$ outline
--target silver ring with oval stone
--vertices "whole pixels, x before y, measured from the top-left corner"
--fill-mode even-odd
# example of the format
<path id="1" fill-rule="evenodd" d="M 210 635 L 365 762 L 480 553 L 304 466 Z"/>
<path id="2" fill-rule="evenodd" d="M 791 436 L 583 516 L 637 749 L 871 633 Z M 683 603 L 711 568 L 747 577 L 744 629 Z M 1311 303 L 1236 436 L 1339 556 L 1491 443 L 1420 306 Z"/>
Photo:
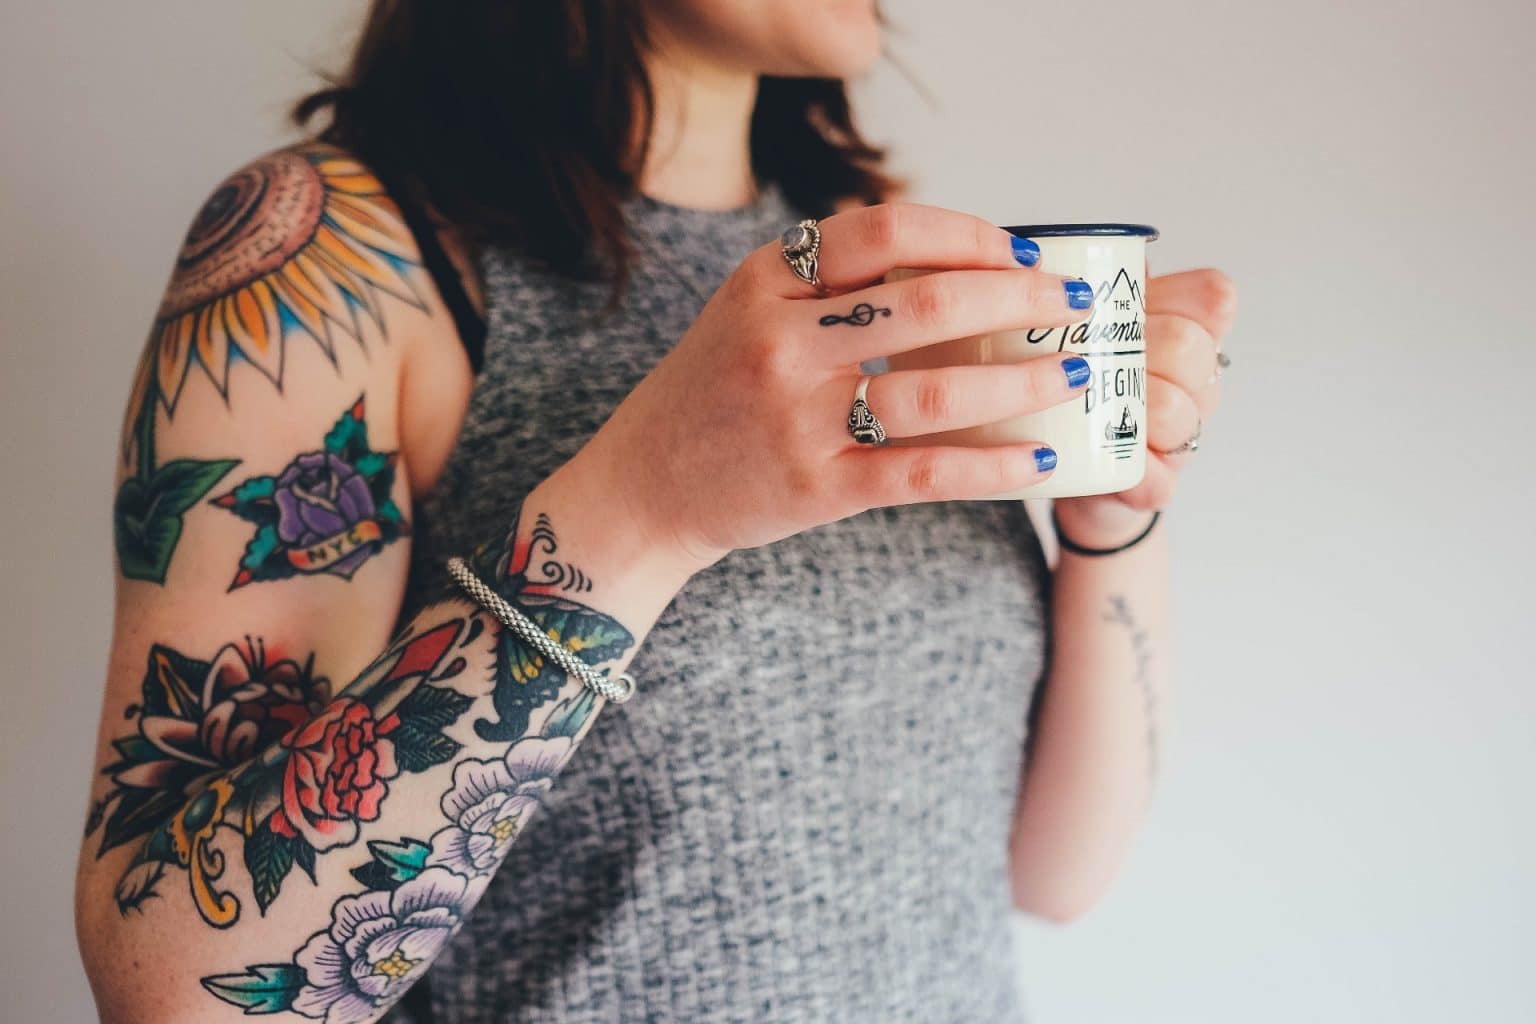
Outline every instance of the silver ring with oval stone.
<path id="1" fill-rule="evenodd" d="M 824 291 L 818 272 L 818 260 L 821 238 L 816 219 L 808 218 L 786 230 L 781 236 L 781 246 L 784 257 L 796 276 L 820 291 Z"/>

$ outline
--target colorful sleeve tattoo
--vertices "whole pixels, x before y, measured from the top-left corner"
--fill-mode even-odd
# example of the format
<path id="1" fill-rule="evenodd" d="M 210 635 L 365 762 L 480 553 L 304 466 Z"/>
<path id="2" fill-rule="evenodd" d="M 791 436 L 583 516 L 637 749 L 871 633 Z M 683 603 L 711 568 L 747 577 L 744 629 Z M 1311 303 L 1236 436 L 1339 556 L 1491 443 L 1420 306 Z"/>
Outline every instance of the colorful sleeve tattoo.
<path id="1" fill-rule="evenodd" d="M 252 1015 L 286 1012 L 335 1024 L 373 1021 L 419 977 L 460 925 L 604 703 L 470 604 L 450 599 L 424 611 L 365 670 L 333 697 L 308 656 L 287 656 L 250 639 L 211 651 L 181 650 L 171 643 L 153 644 L 148 653 L 139 701 L 126 710 L 133 729 L 114 741 L 117 758 L 103 769 L 109 790 L 93 807 L 86 833 L 100 836 L 99 852 L 134 843 L 132 861 L 116 886 L 121 913 L 153 913 L 172 882 L 182 885 L 205 924 L 223 929 L 244 925 L 252 902 L 259 917 L 297 885 L 314 898 L 318 864 L 339 857 L 352 882 L 346 892 L 320 886 L 333 904 L 312 935 L 270 934 L 273 951 L 288 959 L 239 966 L 202 978 L 206 991 Z M 590 665 L 602 668 L 627 655 L 636 640 L 619 621 L 565 595 L 592 589 L 582 570 L 555 561 L 556 533 L 542 514 L 527 540 L 518 540 L 517 517 L 502 549 L 477 553 L 476 573 Z"/>

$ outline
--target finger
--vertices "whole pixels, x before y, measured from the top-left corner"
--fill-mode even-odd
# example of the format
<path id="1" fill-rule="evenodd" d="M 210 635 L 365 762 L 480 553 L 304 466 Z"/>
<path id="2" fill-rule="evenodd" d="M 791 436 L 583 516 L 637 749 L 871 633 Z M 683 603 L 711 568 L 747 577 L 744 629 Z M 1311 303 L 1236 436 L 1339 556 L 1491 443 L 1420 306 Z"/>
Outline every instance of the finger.
<path id="1" fill-rule="evenodd" d="M 852 364 L 948 340 L 1012 329 L 1056 327 L 1085 320 L 1092 303 L 1092 288 L 1079 280 L 1015 268 L 1010 270 L 954 270 L 923 274 L 866 288 L 835 298 L 786 305 L 786 316 L 801 317 L 816 325 L 812 337 L 819 353 L 836 365 Z"/>
<path id="2" fill-rule="evenodd" d="M 1219 407 L 1222 394 L 1222 385 L 1219 378 L 1196 390 L 1193 395 L 1202 423 L 1209 423 Z"/>
<path id="3" fill-rule="evenodd" d="M 1116 498 L 1129 507 L 1142 511 L 1151 511 L 1165 507 L 1171 500 L 1177 484 L 1177 472 L 1169 463 L 1168 457 L 1162 456 L 1149 452 L 1143 479 L 1134 487 L 1116 494 Z"/>
<path id="4" fill-rule="evenodd" d="M 1180 447 L 1195 435 L 1200 426 L 1200 414 L 1195 401 L 1191 395 L 1176 384 L 1155 375 L 1149 375 L 1147 399 L 1148 419 L 1148 445 L 1153 451 L 1161 453 Z"/>
<path id="5" fill-rule="evenodd" d="M 1167 314 L 1148 314 L 1145 325 L 1147 370 L 1173 382 L 1193 394 L 1213 380 L 1216 368 L 1216 344 L 1209 332 L 1197 322 L 1182 316 Z"/>
<path id="6" fill-rule="evenodd" d="M 1200 269 L 1149 278 L 1147 293 L 1147 313 L 1183 316 L 1200 324 L 1219 343 L 1230 329 L 1236 312 L 1237 298 L 1235 284 L 1223 272 L 1213 269 Z"/>
<path id="7" fill-rule="evenodd" d="M 1004 269 L 1020 267 L 1014 246 L 1019 243 L 1023 257 L 1038 263 L 1038 247 L 979 217 L 939 207 L 908 203 L 886 203 L 840 212 L 818 222 L 821 237 L 817 271 L 824 290 L 820 293 L 791 269 L 784 256 L 782 241 L 777 239 L 754 250 L 742 265 L 760 287 L 785 298 L 809 298 L 860 288 L 882 279 L 887 272 L 897 267 Z"/>
<path id="8" fill-rule="evenodd" d="M 1056 452 L 1040 442 L 1027 442 L 991 447 L 966 447 L 933 445 L 850 449 L 835 458 L 834 470 L 863 508 L 880 507 L 934 501 L 979 499 L 1011 491 L 1043 481 L 1055 466 Z"/>
<path id="9" fill-rule="evenodd" d="M 1053 354 L 1013 364 L 987 365 L 963 365 L 931 369 L 897 370 L 872 377 L 865 397 L 872 410 L 891 437 L 910 437 L 983 424 L 1037 412 L 1079 395 L 1092 375 L 1088 362 L 1079 356 Z M 838 402 L 848 404 L 853 390 L 841 379 L 830 386 L 839 391 Z"/>

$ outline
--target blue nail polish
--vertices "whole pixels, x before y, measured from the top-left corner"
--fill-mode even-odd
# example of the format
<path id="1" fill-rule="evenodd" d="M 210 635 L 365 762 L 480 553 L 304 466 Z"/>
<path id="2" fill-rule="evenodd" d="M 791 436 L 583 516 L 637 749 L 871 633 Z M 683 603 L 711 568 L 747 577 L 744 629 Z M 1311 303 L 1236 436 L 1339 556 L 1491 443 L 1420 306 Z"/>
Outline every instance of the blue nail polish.
<path id="1" fill-rule="evenodd" d="M 1052 448 L 1043 446 L 1034 450 L 1034 457 L 1037 468 L 1040 472 L 1047 472 L 1053 469 L 1057 463 L 1057 452 Z"/>
<path id="2" fill-rule="evenodd" d="M 1079 310 L 1089 308 L 1093 303 L 1094 291 L 1092 286 L 1085 281 L 1079 280 L 1066 280 L 1064 284 L 1068 302 L 1070 308 Z"/>
<path id="3" fill-rule="evenodd" d="M 1061 365 L 1070 387 L 1077 388 L 1087 383 L 1091 376 L 1091 369 L 1087 360 L 1079 356 L 1073 356 L 1063 361 Z"/>
<path id="4" fill-rule="evenodd" d="M 1027 238 L 1012 236 L 1010 240 L 1014 258 L 1021 266 L 1032 267 L 1040 262 L 1041 252 L 1037 243 Z"/>

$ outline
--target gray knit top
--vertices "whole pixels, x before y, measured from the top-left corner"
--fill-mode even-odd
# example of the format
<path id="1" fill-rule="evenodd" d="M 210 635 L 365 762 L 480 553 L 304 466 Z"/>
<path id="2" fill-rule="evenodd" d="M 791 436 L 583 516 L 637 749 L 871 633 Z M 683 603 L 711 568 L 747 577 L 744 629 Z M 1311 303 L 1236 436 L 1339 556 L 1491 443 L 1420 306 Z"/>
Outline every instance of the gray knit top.
<path id="1" fill-rule="evenodd" d="M 641 689 L 633 701 L 604 710 L 467 923 L 410 1001 L 431 1011 L 398 1009 L 390 1021 L 480 1022 L 988 1022 L 1020 1019 L 1011 942 L 1007 845 L 1032 695 L 1045 669 L 1048 569 L 1020 502 L 964 502 L 877 509 L 756 549 L 735 552 L 694 578 L 667 608 L 631 663 Z M 750 206 L 721 212 L 681 208 L 642 195 L 626 202 L 631 229 L 646 248 L 619 313 L 597 320 L 607 286 L 555 277 L 502 250 L 485 257 L 487 347 L 460 441 L 438 484 L 418 508 L 410 594 L 428 593 L 443 559 L 500 534 L 512 499 L 527 492 L 575 452 L 691 324 L 708 296 L 749 252 L 803 216 L 771 185 Z M 672 253 L 670 267 L 649 253 Z"/>

